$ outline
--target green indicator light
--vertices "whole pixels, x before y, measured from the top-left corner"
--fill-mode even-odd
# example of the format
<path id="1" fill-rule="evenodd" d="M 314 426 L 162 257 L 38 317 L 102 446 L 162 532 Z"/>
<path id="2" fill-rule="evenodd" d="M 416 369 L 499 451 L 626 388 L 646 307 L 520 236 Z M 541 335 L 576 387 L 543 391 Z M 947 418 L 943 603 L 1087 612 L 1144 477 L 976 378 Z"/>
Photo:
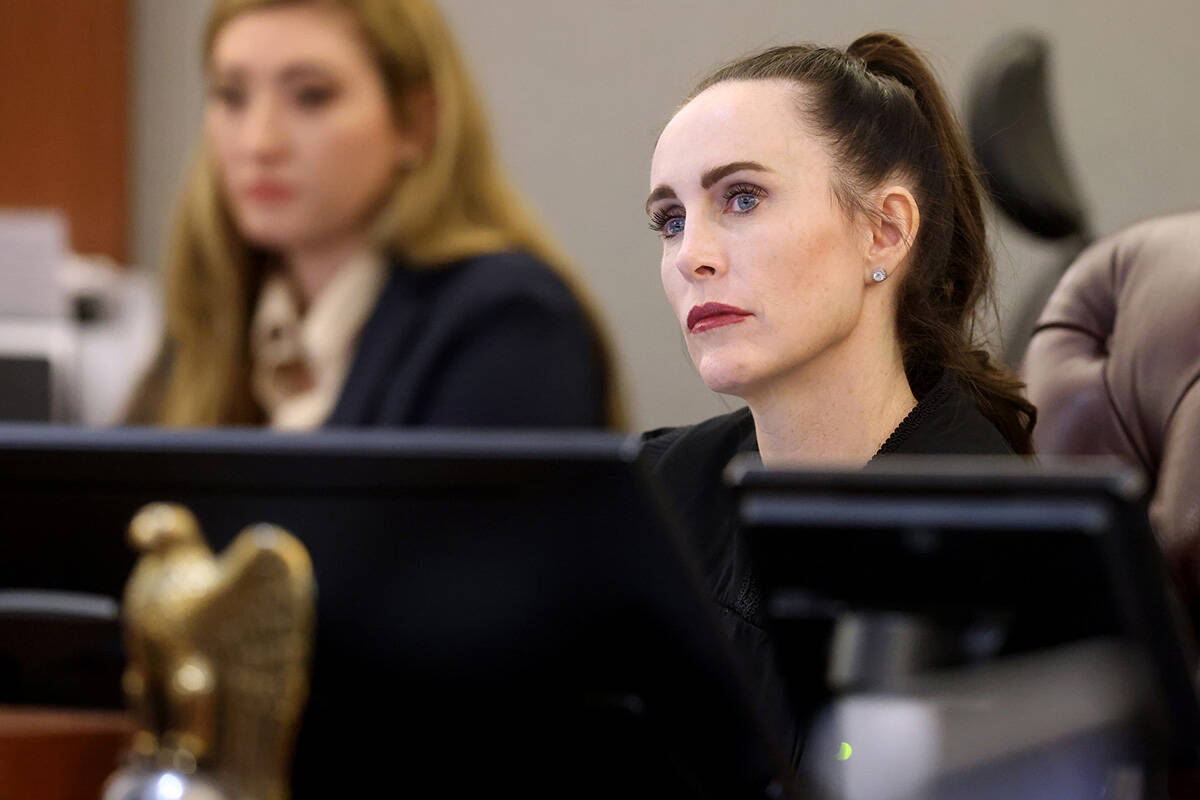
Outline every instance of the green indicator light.
<path id="1" fill-rule="evenodd" d="M 852 754 L 852 749 L 851 745 L 845 742 L 842 742 L 837 756 L 838 760 L 844 761 L 849 759 Z"/>

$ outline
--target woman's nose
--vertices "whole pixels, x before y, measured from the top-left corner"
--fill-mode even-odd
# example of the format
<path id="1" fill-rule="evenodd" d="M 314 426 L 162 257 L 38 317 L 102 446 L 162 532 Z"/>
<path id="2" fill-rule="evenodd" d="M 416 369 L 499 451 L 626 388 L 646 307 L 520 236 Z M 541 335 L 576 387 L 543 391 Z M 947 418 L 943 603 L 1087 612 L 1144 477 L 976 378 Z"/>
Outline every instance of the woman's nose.
<path id="1" fill-rule="evenodd" d="M 679 234 L 682 238 L 680 246 L 676 253 L 676 266 L 686 280 L 699 280 L 712 278 L 723 274 L 726 269 L 726 264 L 714 226 L 707 224 L 702 220 L 688 219 L 685 224 L 684 231 Z"/>
<path id="2" fill-rule="evenodd" d="M 246 114 L 243 132 L 243 144 L 245 152 L 255 160 L 270 161 L 276 160 L 287 151 L 287 138 L 281 110 L 270 98 L 262 98 L 251 104 Z"/>

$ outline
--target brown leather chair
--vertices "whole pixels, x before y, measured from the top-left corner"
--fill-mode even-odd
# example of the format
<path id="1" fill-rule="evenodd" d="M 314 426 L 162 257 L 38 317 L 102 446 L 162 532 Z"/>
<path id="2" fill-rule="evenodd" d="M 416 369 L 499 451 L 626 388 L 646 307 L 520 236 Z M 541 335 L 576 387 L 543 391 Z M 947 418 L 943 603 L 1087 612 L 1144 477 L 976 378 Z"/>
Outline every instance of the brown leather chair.
<path id="1" fill-rule="evenodd" d="M 1200 608 L 1200 266 L 1200 211 L 1146 221 L 1092 245 L 1070 266 L 1050 298 L 1033 334 L 1023 367 L 1030 400 L 1040 409 L 1034 440 L 1041 454 L 1115 454 L 1144 469 L 1155 485 L 1149 514 L 1179 581 L 1184 600 L 1194 609 Z"/>

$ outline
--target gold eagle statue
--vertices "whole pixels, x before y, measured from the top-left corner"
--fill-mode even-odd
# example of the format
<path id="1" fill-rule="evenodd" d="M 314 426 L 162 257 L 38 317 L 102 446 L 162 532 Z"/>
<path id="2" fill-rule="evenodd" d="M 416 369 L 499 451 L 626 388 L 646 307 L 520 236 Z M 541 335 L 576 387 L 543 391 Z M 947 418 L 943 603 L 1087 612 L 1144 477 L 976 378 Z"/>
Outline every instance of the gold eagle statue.
<path id="1" fill-rule="evenodd" d="M 315 610 L 315 586 L 311 561 L 302 543 L 277 526 L 261 524 L 245 528 L 219 557 L 215 557 L 205 542 L 196 518 L 182 506 L 158 503 L 143 507 L 132 520 L 129 530 L 130 543 L 142 553 L 127 584 L 123 609 L 127 664 L 122 686 L 141 727 L 134 740 L 133 756 L 143 763 L 187 775 L 210 776 L 231 800 L 282 800 L 288 796 L 291 753 L 308 692 Z"/>

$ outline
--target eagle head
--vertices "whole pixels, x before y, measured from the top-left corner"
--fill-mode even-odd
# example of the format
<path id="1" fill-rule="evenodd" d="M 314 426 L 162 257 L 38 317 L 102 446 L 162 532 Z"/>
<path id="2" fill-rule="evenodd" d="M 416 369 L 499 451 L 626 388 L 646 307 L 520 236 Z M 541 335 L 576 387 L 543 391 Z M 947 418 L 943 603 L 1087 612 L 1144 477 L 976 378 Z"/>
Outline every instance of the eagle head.
<path id="1" fill-rule="evenodd" d="M 192 513 L 181 506 L 164 503 L 152 503 L 141 509 L 135 516 L 130 524 L 128 538 L 134 549 L 148 553 L 162 553 L 181 546 L 191 546 L 203 544 L 198 522 Z"/>

